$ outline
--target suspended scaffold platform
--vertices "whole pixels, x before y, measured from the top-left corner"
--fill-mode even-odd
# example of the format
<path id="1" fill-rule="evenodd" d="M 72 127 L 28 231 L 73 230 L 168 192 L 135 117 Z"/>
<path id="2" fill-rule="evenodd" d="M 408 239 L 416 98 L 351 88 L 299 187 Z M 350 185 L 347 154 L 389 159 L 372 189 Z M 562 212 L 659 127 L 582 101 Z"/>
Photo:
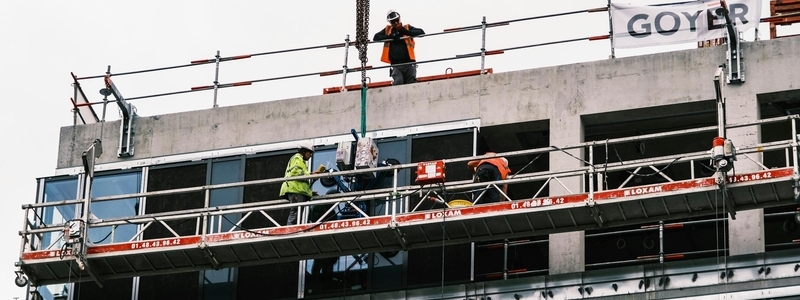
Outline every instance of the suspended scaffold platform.
<path id="1" fill-rule="evenodd" d="M 75 262 L 82 258 L 60 249 L 36 248 L 31 241 L 42 234 L 63 232 L 64 225 L 36 226 L 29 221 L 27 213 L 46 206 L 83 203 L 81 199 L 62 202 L 25 205 L 25 227 L 20 233 L 23 239 L 18 265 L 35 285 L 95 280 L 99 284 L 108 279 L 265 264 L 364 253 L 405 250 L 482 241 L 516 238 L 560 232 L 604 228 L 723 213 L 735 218 L 736 210 L 795 204 L 798 175 L 796 138 L 760 144 L 737 150 L 741 161 L 764 152 L 785 152 L 785 167 L 768 168 L 759 162 L 761 170 L 749 172 L 728 171 L 720 182 L 718 176 L 673 180 L 661 172 L 668 167 L 689 166 L 693 174 L 696 163 L 709 161 L 709 152 L 705 151 L 625 162 L 597 162 L 593 160 L 593 149 L 619 143 L 697 132 L 715 131 L 717 126 L 584 143 L 568 147 L 551 147 L 496 154 L 506 156 L 565 153 L 569 150 L 588 150 L 589 160 L 587 165 L 568 171 L 519 174 L 505 180 L 487 183 L 474 183 L 470 180 L 423 186 L 395 186 L 390 188 L 329 195 L 301 205 L 331 205 L 325 215 L 308 223 L 283 227 L 265 212 L 299 206 L 280 200 L 136 216 L 124 218 L 89 221 L 88 228 L 139 223 L 139 232 L 128 242 L 86 246 L 84 265 Z M 418 210 L 422 202 L 433 201 L 444 204 L 443 191 L 498 189 L 499 184 L 517 184 L 542 182 L 542 188 L 531 198 L 459 207 L 440 205 L 441 209 Z M 628 180 L 615 189 L 602 190 L 602 177 L 611 172 L 632 169 L 631 176 L 648 168 L 665 178 L 665 183 L 628 187 Z M 175 190 L 92 198 L 91 202 L 211 190 L 216 188 L 282 182 L 283 178 L 262 180 Z M 567 177 L 579 177 L 590 192 L 544 197 L 538 196 L 544 188 Z M 170 228 L 166 221 L 197 220 L 196 234 L 182 236 Z M 142 232 L 154 223 L 160 223 L 174 235 L 168 238 L 142 240 Z M 368 215 L 352 201 L 377 200 L 389 203 L 380 214 Z M 248 230 L 240 226 L 251 215 L 264 215 L 274 226 Z M 351 205 L 359 214 L 356 218 L 330 221 L 334 208 Z M 397 172 L 405 168 L 417 168 L 417 163 L 362 170 L 340 171 L 342 175 L 381 171 Z M 789 121 L 794 129 L 797 115 L 763 120 L 729 127 L 733 128 Z M 229 230 L 222 229 L 225 215 L 242 214 L 242 218 Z M 442 160 L 447 163 L 465 162 L 476 157 Z M 328 173 L 306 176 L 311 179 L 326 177 Z"/>

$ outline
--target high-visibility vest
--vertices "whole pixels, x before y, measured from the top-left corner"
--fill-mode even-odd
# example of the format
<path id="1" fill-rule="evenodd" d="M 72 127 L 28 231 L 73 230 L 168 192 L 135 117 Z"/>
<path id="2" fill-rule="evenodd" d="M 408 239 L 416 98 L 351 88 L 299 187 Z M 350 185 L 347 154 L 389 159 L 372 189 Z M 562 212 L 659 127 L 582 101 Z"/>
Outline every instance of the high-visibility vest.
<path id="1" fill-rule="evenodd" d="M 408 52 L 410 60 L 416 61 L 414 51 L 415 43 L 412 37 L 407 39 L 404 39 Z M 389 58 L 389 52 L 390 42 L 385 42 L 383 48 L 382 56 L 381 57 L 381 61 L 387 63 L 391 64 L 392 63 Z M 391 36 L 392 30 L 392 26 L 387 25 L 385 29 L 385 33 L 387 36 Z M 404 27 L 409 31 L 409 25 L 405 23 Z M 403 35 L 406 36 L 408 35 Z"/>
<path id="2" fill-rule="evenodd" d="M 301 194 L 310 197 L 312 196 L 312 191 L 308 180 L 289 180 L 282 183 L 279 195 L 281 198 L 287 193 Z M 285 172 L 285 178 L 288 178 L 298 176 L 310 175 L 302 153 L 295 153 L 290 159 L 287 165 L 287 168 Z"/>
<path id="3" fill-rule="evenodd" d="M 488 163 L 494 165 L 499 170 L 501 179 L 507 179 L 508 174 L 510 174 L 510 170 L 506 159 L 502 157 L 494 157 L 496 158 L 491 158 L 480 160 L 477 165 L 478 166 L 484 163 Z M 486 155 L 492 154 L 491 152 L 487 152 Z"/>

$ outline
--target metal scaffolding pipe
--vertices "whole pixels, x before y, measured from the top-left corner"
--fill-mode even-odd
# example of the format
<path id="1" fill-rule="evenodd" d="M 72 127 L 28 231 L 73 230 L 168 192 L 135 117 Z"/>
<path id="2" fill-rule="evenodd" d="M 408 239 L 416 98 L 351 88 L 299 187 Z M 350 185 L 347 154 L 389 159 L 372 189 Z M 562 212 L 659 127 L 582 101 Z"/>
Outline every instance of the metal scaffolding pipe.
<path id="1" fill-rule="evenodd" d="M 659 263 L 664 263 L 665 256 L 664 255 L 664 223 L 663 221 L 659 221 L 658 230 L 659 228 Z"/>
<path id="2" fill-rule="evenodd" d="M 483 51 L 455 56 L 451 57 L 404 63 L 375 67 L 370 68 L 370 70 L 375 70 L 407 65 L 422 64 L 454 60 L 489 55 L 501 54 L 505 51 L 536 47 L 585 40 L 592 40 L 596 37 L 586 37 L 582 38 L 572 39 L 514 47 L 489 51 Z M 241 82 L 222 84 L 218 86 L 219 89 L 224 88 L 248 85 L 255 83 L 280 80 L 319 75 L 330 73 L 329 71 L 317 72 L 298 74 L 259 79 Z M 189 90 L 156 94 L 128 98 L 125 100 L 135 100 L 188 93 L 209 89 L 217 90 L 216 85 L 211 86 L 195 87 Z M 116 76 L 146 72 L 153 71 L 151 70 L 140 71 L 114 74 Z M 312 47 L 300 48 L 304 50 L 323 47 L 319 46 L 317 47 Z M 89 76 L 91 77 L 77 78 L 79 79 L 100 78 L 96 76 Z M 358 68 L 348 68 L 347 72 L 355 71 Z M 279 50 L 270 54 L 280 53 Z M 183 65 L 186 66 L 197 65 L 195 64 Z M 263 54 L 253 54 L 252 56 Z M 337 71 L 337 73 L 344 71 Z M 220 62 L 224 60 L 220 59 Z"/>
<path id="3" fill-rule="evenodd" d="M 92 201 L 102 201 L 141 197 L 166 195 L 201 191 L 208 189 L 215 189 L 284 182 L 285 178 L 266 179 L 186 188 L 162 191 L 118 195 L 93 198 Z M 707 157 L 704 151 L 684 155 L 677 155 L 630 161 L 625 165 L 621 162 L 605 163 L 604 172 L 628 169 L 655 164 L 664 164 L 673 159 L 673 163 L 681 161 L 687 162 Z M 515 176 L 515 178 L 494 182 L 495 184 L 510 183 L 519 183 L 545 179 L 555 176 L 577 176 L 590 171 L 589 165 L 572 170 L 560 172 L 546 171 Z M 298 177 L 300 179 L 317 179 L 325 177 L 360 174 L 370 172 L 392 171 L 396 169 L 416 168 L 416 163 L 405 164 L 361 170 L 341 171 L 334 173 L 316 174 Z M 743 154 L 760 152 L 783 148 L 787 147 L 783 141 L 754 145 L 749 148 L 739 149 L 739 153 Z M 550 148 L 538 148 L 534 149 L 499 153 L 495 156 L 517 156 L 557 151 Z M 41 207 L 80 203 L 80 201 L 65 200 L 67 201 L 31 204 L 24 205 L 23 208 Z M 467 181 L 446 183 L 447 188 L 457 185 L 462 188 L 484 187 L 484 184 Z M 391 188 L 368 191 L 352 192 L 339 195 L 365 195 L 375 193 L 393 192 Z M 561 150 L 579 148 L 594 145 L 598 143 L 611 143 L 611 140 L 600 142 L 589 142 L 560 148 Z M 476 156 L 451 159 L 443 159 L 445 163 L 465 162 L 473 159 L 493 156 Z M 750 125 L 760 124 L 796 118 L 797 114 L 792 116 L 761 120 L 761 122 L 754 122 Z M 422 189 L 414 186 L 398 187 L 399 192 Z M 679 135 L 686 131 L 661 133 L 659 136 Z"/>
<path id="4" fill-rule="evenodd" d="M 355 46 L 351 42 L 326 44 L 278 50 L 224 57 L 218 55 L 211 59 L 192 60 L 189 64 L 184 64 L 111 74 L 80 77 L 73 77 L 77 80 L 102 78 L 106 76 L 120 76 L 175 69 L 206 64 L 216 63 L 218 68 L 220 62 L 244 59 L 259 56 L 326 48 L 326 49 Z M 582 13 L 605 12 L 610 12 L 610 5 L 608 6 L 549 14 L 488 23 L 483 20 L 481 24 L 455 28 L 445 29 L 441 32 L 425 34 L 412 38 L 421 38 L 439 35 L 480 29 L 483 30 L 483 39 L 485 43 L 485 32 L 487 28 L 507 25 L 517 22 L 549 18 Z M 419 64 L 445 61 L 478 56 L 485 57 L 485 55 L 498 54 L 507 51 L 572 42 L 584 40 L 592 41 L 602 39 L 612 38 L 612 34 L 571 39 L 512 47 L 487 52 L 483 47 L 480 52 L 458 55 L 452 57 L 416 62 L 407 64 Z M 249 84 L 259 82 L 271 81 L 317 75 L 324 72 L 309 73 L 283 76 L 248 81 Z M 130 98 L 126 100 L 134 100 L 182 94 L 199 91 L 192 89 L 182 91 L 162 93 Z M 397 66 L 407 65 L 406 63 L 372 68 L 377 70 Z M 218 87 L 223 88 L 241 86 L 237 84 L 226 84 Z M 776 17 L 760 19 L 763 22 L 772 22 Z M 377 40 L 369 43 L 383 43 L 390 40 Z M 345 67 L 344 74 L 353 70 Z M 214 89 L 216 93 L 217 83 L 215 82 Z M 614 55 L 614 50 L 612 45 L 612 58 Z M 481 70 L 484 69 L 482 58 Z"/>
<path id="5" fill-rule="evenodd" d="M 149 69 L 133 71 L 117 73 L 115 74 L 110 74 L 113 76 L 119 76 L 137 74 L 149 72 L 160 71 L 188 67 L 196 65 L 191 63 L 189 64 L 185 64 L 172 66 L 164 67 Z M 107 75 L 105 74 L 101 75 L 97 75 L 82 77 L 77 77 L 76 80 L 78 80 L 104 78 Z M 125 99 L 128 100 L 130 99 Z"/>

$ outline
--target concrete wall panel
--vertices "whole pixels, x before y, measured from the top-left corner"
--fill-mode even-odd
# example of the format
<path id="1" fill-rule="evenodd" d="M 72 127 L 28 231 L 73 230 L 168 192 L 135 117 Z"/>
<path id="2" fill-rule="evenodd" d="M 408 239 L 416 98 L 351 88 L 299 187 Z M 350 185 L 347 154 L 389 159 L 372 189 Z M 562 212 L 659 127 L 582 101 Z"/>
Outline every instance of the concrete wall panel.
<path id="1" fill-rule="evenodd" d="M 711 80 L 716 67 L 725 62 L 725 47 L 717 47 L 664 53 L 494 74 L 489 75 L 369 90 L 367 120 L 368 130 L 395 128 L 437 122 L 481 118 L 483 126 L 488 126 L 572 116 L 714 99 L 714 92 Z M 133 158 L 117 158 L 115 154 L 119 136 L 119 122 L 62 127 L 57 168 L 80 167 L 80 154 L 103 130 L 102 139 L 106 153 L 98 163 L 116 162 L 126 159 L 146 158 L 341 134 L 347 134 L 351 128 L 360 128 L 360 91 L 342 93 L 153 116 L 140 116 L 135 119 L 135 154 Z M 746 82 L 739 87 L 732 87 L 726 91 L 734 99 L 754 99 L 754 94 L 799 88 L 800 80 L 793 72 L 800 63 L 800 36 L 744 44 Z M 750 113 L 753 106 L 748 103 L 741 107 Z M 738 109 L 734 102 L 730 109 Z"/>

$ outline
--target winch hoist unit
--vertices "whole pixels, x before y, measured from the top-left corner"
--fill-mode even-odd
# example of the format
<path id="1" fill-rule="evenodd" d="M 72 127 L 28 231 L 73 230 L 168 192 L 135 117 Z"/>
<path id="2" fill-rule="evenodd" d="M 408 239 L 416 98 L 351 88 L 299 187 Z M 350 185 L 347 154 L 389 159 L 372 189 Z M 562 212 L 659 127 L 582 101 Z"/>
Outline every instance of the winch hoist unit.
<path id="1" fill-rule="evenodd" d="M 711 164 L 715 169 L 715 177 L 716 181 L 719 186 L 727 206 L 725 209 L 731 218 L 735 220 L 735 206 L 728 196 L 726 185 L 728 181 L 728 172 L 734 168 L 734 161 L 736 161 L 736 149 L 731 140 L 726 137 L 726 110 L 724 92 L 724 87 L 726 83 L 744 83 L 744 70 L 740 42 L 739 33 L 729 14 L 730 13 L 726 1 L 720 1 L 721 7 L 715 12 L 725 18 L 725 23 L 727 42 L 727 52 L 726 50 L 727 63 L 718 67 L 714 75 L 713 84 L 714 84 L 718 118 L 718 136 L 713 140 L 711 152 Z"/>
<path id="2" fill-rule="evenodd" d="M 734 166 L 734 161 L 736 161 L 736 149 L 731 140 L 726 138 L 726 113 L 725 100 L 723 90 L 725 84 L 724 79 L 724 70 L 721 65 L 715 73 L 713 83 L 714 83 L 717 107 L 718 121 L 718 136 L 714 138 L 712 144 L 710 165 L 715 168 L 714 178 L 716 183 L 722 192 L 723 197 L 727 205 L 725 208 L 731 218 L 735 220 L 735 207 L 727 193 L 728 172 L 732 170 Z"/>

